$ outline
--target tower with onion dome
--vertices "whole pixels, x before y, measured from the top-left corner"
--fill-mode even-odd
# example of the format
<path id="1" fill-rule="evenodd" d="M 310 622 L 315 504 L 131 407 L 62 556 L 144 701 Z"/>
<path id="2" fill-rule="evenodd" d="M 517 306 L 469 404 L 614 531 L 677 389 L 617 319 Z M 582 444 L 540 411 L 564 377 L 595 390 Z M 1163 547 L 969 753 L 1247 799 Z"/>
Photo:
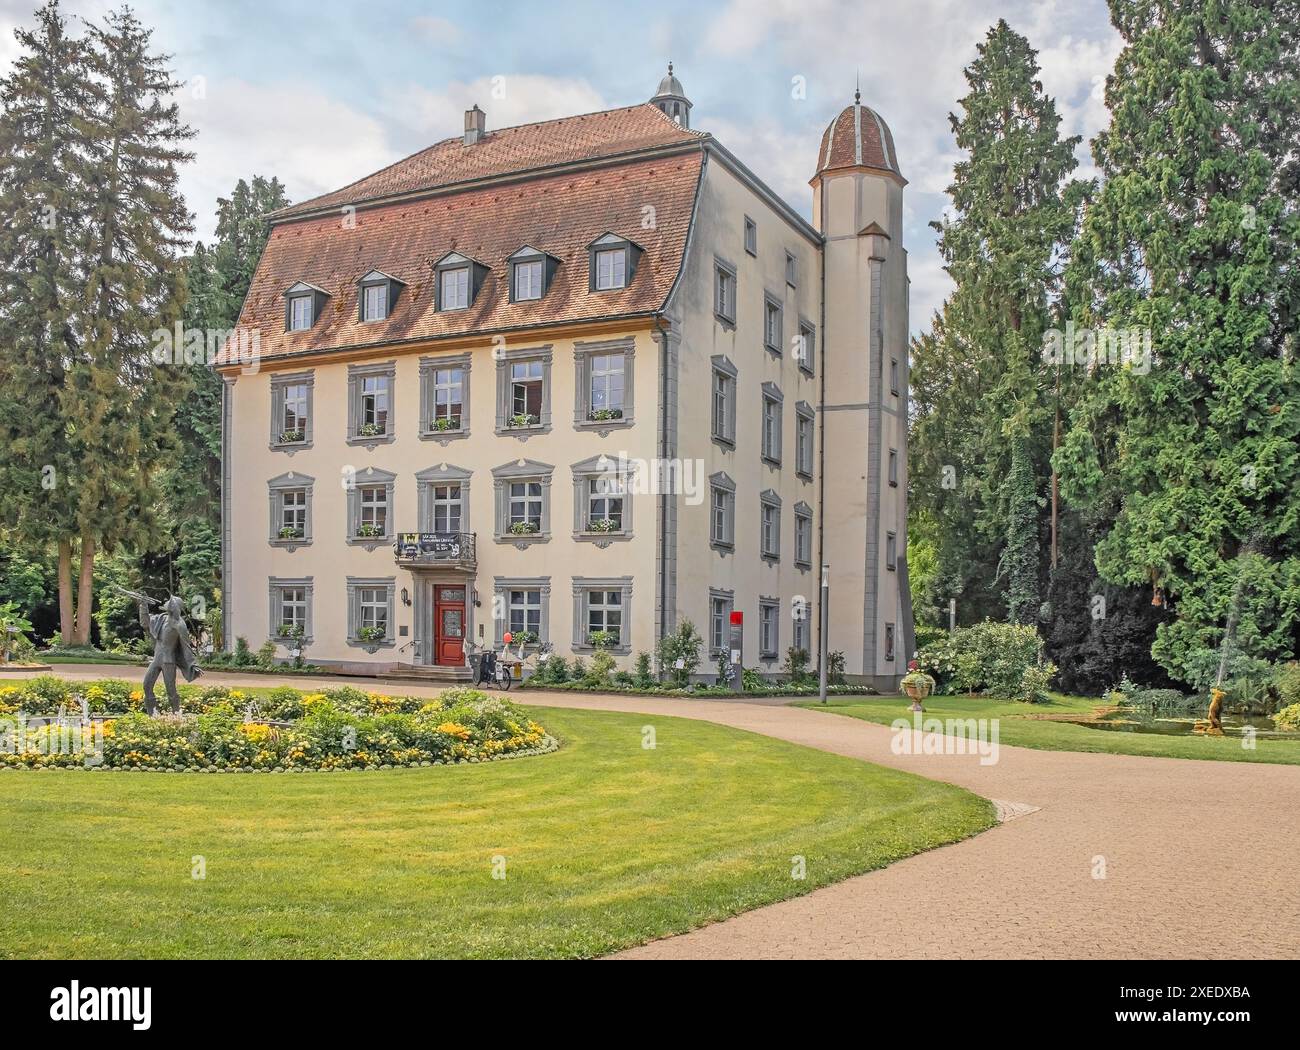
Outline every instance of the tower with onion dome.
<path id="1" fill-rule="evenodd" d="M 904 180 L 889 126 L 855 91 L 854 102 L 835 117 L 822 135 L 813 178 L 813 224 L 823 236 L 825 336 L 823 423 L 823 562 L 832 566 L 831 639 L 854 639 L 853 647 L 844 646 L 849 674 L 895 681 L 914 651 L 914 632 L 906 563 L 907 509 L 908 301 L 907 259 L 902 237 Z"/>

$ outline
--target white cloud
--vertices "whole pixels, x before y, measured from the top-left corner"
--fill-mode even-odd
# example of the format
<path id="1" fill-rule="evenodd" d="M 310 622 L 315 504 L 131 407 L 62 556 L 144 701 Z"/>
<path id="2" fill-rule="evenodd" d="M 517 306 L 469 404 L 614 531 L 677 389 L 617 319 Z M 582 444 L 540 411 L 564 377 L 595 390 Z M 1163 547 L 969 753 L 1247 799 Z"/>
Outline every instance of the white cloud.
<path id="1" fill-rule="evenodd" d="M 378 121 L 321 92 L 314 86 L 293 83 L 258 86 L 239 80 L 210 80 L 204 87 L 205 98 L 195 98 L 193 85 L 177 93 L 183 118 L 199 132 L 192 144 L 197 160 L 182 171 L 181 186 L 190 210 L 197 212 L 196 225 L 200 239 L 211 239 L 214 222 L 213 214 L 218 196 L 227 196 L 238 179 L 258 174 L 280 177 L 291 199 L 297 202 L 339 188 L 397 160 L 400 155 Z"/>
<path id="2" fill-rule="evenodd" d="M 525 74 L 500 73 L 465 82 L 452 81 L 436 91 L 414 84 L 388 89 L 386 110 L 400 125 L 409 152 L 462 133 L 464 111 L 476 104 L 486 112 L 489 130 L 602 110 L 610 107 L 600 92 L 584 79 Z"/>
<path id="3" fill-rule="evenodd" d="M 461 39 L 461 29 L 448 19 L 431 15 L 420 15 L 411 19 L 411 25 L 418 35 L 435 43 L 444 44 L 455 43 Z"/>
<path id="4" fill-rule="evenodd" d="M 808 183 L 813 173 L 820 137 L 824 129 L 820 126 L 804 128 L 795 135 L 779 125 L 763 122 L 745 123 L 715 118 L 702 129 L 709 132 L 744 164 L 799 212 L 808 217 L 811 213 L 811 192 Z"/>
<path id="5" fill-rule="evenodd" d="M 865 4 L 858 0 L 731 0 L 710 22 L 698 62 L 713 56 L 729 62 L 786 68 L 807 77 L 810 99 L 822 107 L 808 132 L 768 129 L 761 110 L 741 118 L 733 108 L 731 124 L 718 137 L 785 196 L 811 175 L 809 139 L 850 99 L 855 76 L 860 75 L 863 101 L 880 112 L 893 131 L 901 169 L 908 179 L 906 228 L 912 284 L 912 328 L 922 328 L 950 288 L 928 222 L 940 219 L 949 202 L 945 192 L 957 156 L 948 120 L 967 88 L 963 73 L 990 27 L 1002 16 L 1038 50 L 1044 88 L 1058 99 L 1063 135 L 1084 135 L 1079 152 L 1081 178 L 1092 174 L 1086 142 L 1109 120 L 1098 85 L 1111 68 L 1120 45 L 1101 0 L 984 0 L 911 0 L 905 3 Z M 806 190 L 791 203 L 805 201 Z M 719 130 L 711 120 L 705 130 Z"/>

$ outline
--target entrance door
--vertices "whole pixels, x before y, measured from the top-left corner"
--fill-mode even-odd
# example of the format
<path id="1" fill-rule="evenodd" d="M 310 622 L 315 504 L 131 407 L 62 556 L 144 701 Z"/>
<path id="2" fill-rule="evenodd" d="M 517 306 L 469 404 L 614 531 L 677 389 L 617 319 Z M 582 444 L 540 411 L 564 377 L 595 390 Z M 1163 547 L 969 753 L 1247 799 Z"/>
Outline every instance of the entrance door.
<path id="1" fill-rule="evenodd" d="M 465 587 L 435 586 L 434 591 L 434 641 L 435 661 L 436 665 L 460 667 L 464 665 L 463 641 L 465 636 L 466 592 Z"/>

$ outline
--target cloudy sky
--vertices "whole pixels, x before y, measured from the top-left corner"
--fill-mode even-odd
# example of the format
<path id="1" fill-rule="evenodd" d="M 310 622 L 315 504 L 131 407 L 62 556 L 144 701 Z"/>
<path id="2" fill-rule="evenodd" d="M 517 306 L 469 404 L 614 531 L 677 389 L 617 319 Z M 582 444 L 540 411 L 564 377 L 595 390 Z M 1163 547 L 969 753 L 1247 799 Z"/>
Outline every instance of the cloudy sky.
<path id="1" fill-rule="evenodd" d="M 955 152 L 947 117 L 965 88 L 962 72 L 989 26 L 1002 16 L 1038 49 L 1044 85 L 1057 98 L 1066 134 L 1084 134 L 1080 173 L 1090 172 L 1087 141 L 1106 121 L 1100 90 L 1120 46 L 1102 0 L 665 0 L 652 4 L 569 2 L 416 3 L 403 0 L 370 0 L 363 4 L 301 0 L 133 0 L 138 17 L 155 28 L 158 48 L 172 54 L 184 116 L 197 130 L 196 159 L 181 184 L 201 237 L 211 236 L 214 203 L 240 176 L 277 175 L 295 201 L 331 190 L 461 130 L 463 110 L 476 102 L 487 111 L 490 128 L 632 104 L 650 98 L 670 57 L 693 105 L 692 126 L 710 131 L 806 216 L 818 141 L 826 125 L 852 98 L 855 76 L 860 75 L 863 101 L 877 109 L 893 129 L 902 172 L 908 179 L 906 245 L 910 253 L 913 328 L 922 328 L 948 289 L 928 223 L 942 216 Z M 37 0 L 0 0 L 0 71 L 17 52 L 11 29 L 28 21 Z M 64 0 L 68 15 L 98 18 L 112 5 L 100 0 Z M 791 89 L 803 77 L 805 98 Z"/>

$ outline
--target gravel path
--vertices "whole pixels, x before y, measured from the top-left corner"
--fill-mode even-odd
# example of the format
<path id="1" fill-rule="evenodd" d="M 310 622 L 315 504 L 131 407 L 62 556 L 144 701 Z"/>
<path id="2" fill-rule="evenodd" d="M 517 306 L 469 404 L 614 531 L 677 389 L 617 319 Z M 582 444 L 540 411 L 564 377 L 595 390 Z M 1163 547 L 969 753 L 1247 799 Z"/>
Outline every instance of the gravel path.
<path id="1" fill-rule="evenodd" d="M 1001 748 L 996 764 L 982 764 L 977 755 L 894 755 L 889 728 L 843 716 L 774 704 L 520 691 L 509 694 L 522 703 L 703 719 L 957 784 L 996 801 L 1003 823 L 981 836 L 709 926 L 620 953 L 630 958 L 1300 958 L 1300 901 L 1294 889 L 1300 866 L 1300 767 Z M 138 668 L 58 667 L 66 677 L 140 677 Z M 387 681 L 356 684 L 390 693 L 437 693 L 438 689 Z M 314 681 L 287 677 L 278 681 L 307 689 Z M 266 677 L 250 676 L 243 684 L 265 685 Z M 233 675 L 213 674 L 213 681 L 232 681 Z"/>

